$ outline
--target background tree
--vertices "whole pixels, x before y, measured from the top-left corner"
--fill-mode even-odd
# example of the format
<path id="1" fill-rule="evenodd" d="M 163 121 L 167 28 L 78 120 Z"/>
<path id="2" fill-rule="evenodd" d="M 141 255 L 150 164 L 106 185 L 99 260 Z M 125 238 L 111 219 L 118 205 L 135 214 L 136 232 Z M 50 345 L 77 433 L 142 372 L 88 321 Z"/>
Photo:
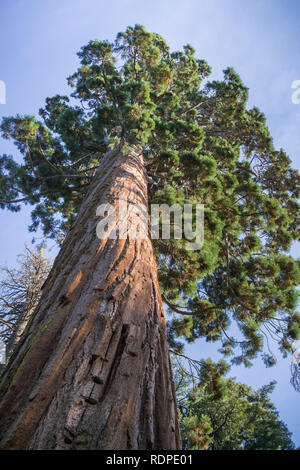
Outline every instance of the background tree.
<path id="1" fill-rule="evenodd" d="M 183 363 L 175 362 L 175 381 L 178 400 L 179 413 L 183 443 L 183 448 L 187 449 L 210 450 L 291 450 L 295 448 L 292 439 L 292 434 L 280 419 L 279 414 L 269 396 L 273 391 L 276 383 L 272 382 L 256 391 L 245 385 L 237 382 L 233 379 L 220 378 L 222 393 L 216 393 L 216 388 L 206 369 L 213 364 L 206 360 L 202 366 L 202 374 L 195 386 L 191 386 L 191 379 L 190 374 L 184 367 Z"/>
<path id="2" fill-rule="evenodd" d="M 18 268 L 1 267 L 2 276 L 0 280 L 0 338 L 6 345 L 6 355 L 9 356 L 15 346 L 18 342 L 29 320 L 32 313 L 40 298 L 41 292 L 41 288 L 45 281 L 49 273 L 51 265 L 51 261 L 44 256 L 42 249 L 29 248 L 27 245 L 24 252 L 18 256 Z"/>
<path id="3" fill-rule="evenodd" d="M 132 175 L 137 175 L 146 203 L 189 204 L 205 204 L 205 243 L 200 251 L 189 251 L 186 239 L 154 240 L 153 244 L 158 270 L 158 278 L 164 301 L 176 315 L 169 328 L 169 339 L 173 348 L 178 347 L 176 338 L 183 335 L 189 342 L 204 336 L 209 341 L 221 340 L 223 354 L 233 356 L 233 362 L 248 365 L 263 348 L 264 339 L 276 336 L 284 355 L 291 350 L 291 342 L 299 336 L 300 318 L 295 311 L 297 296 L 295 288 L 299 279 L 299 265 L 287 254 L 292 241 L 299 237 L 297 200 L 299 189 L 299 177 L 283 150 L 274 149 L 264 116 L 257 108 L 246 109 L 248 90 L 232 68 L 225 69 L 223 80 L 207 82 L 210 69 L 206 62 L 195 57 L 195 52 L 189 44 L 180 52 L 171 52 L 163 38 L 138 25 L 118 34 L 115 43 L 93 40 L 79 52 L 80 68 L 68 79 L 73 91 L 71 98 L 62 95 L 48 98 L 38 120 L 32 116 L 7 117 L 2 121 L 2 137 L 12 139 L 25 159 L 20 165 L 8 155 L 1 156 L 0 206 L 18 212 L 21 202 L 33 204 L 31 231 L 41 225 L 45 235 L 61 241 L 68 234 L 55 268 L 63 277 L 63 264 L 71 260 L 70 247 L 79 237 L 90 236 L 77 225 L 84 210 L 92 218 L 99 201 L 115 200 L 121 194 L 115 182 L 124 177 L 125 166 L 130 181 L 126 181 L 132 192 L 141 193 Z M 234 338 L 228 328 L 233 319 L 240 330 L 238 336 Z M 164 376 L 169 376 L 165 346 L 163 346 Z M 140 284 L 141 278 L 133 280 L 123 273 L 130 287 Z M 273 353 L 267 351 L 264 356 L 268 366 L 274 362 Z M 116 265 L 116 260 L 110 265 L 113 273 Z M 53 279 L 48 281 L 49 294 Z M 97 186 L 98 198 L 93 194 Z M 75 263 L 71 270 L 75 275 Z"/>

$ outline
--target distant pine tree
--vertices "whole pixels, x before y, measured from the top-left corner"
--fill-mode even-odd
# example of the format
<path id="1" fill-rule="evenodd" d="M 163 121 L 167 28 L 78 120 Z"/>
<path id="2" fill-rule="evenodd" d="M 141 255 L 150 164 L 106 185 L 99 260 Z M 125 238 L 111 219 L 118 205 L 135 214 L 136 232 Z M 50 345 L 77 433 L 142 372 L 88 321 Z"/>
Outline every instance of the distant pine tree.
<path id="1" fill-rule="evenodd" d="M 174 366 L 175 376 L 175 383 L 177 395 L 180 421 L 184 449 L 213 450 L 291 450 L 295 448 L 292 438 L 292 434 L 280 419 L 279 414 L 269 396 L 274 389 L 276 383 L 272 382 L 256 391 L 247 386 L 232 379 L 228 379 L 218 376 L 219 388 L 223 393 L 216 393 L 215 381 L 205 372 L 212 364 L 206 361 L 202 367 L 203 373 L 198 383 L 192 388 L 189 374 L 182 363 L 176 362 Z"/>
<path id="2" fill-rule="evenodd" d="M 51 264 L 50 260 L 45 257 L 42 249 L 37 249 L 26 247 L 24 252 L 18 256 L 18 268 L 1 267 L 2 276 L 0 280 L 0 338 L 6 345 L 6 357 L 10 356 L 11 352 L 19 341 L 32 314 L 40 298 L 42 286 L 49 273 Z"/>

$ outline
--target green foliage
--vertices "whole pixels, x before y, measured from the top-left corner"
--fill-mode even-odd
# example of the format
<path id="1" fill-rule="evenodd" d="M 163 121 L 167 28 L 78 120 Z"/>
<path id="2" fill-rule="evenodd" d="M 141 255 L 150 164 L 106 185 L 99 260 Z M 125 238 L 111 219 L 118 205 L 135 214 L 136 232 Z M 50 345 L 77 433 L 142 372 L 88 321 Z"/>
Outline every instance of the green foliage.
<path id="1" fill-rule="evenodd" d="M 256 391 L 245 385 L 219 376 L 219 380 L 222 384 L 222 393 L 216 394 L 213 385 L 215 376 L 209 372 L 215 370 L 216 365 L 210 363 L 206 373 L 202 375 L 195 386 L 191 387 L 189 374 L 180 361 L 175 367 L 175 381 L 179 411 L 179 415 L 184 449 L 207 450 L 291 450 L 295 448 L 287 427 L 280 419 L 279 415 L 269 396 L 275 388 L 275 381 Z M 202 369 L 205 369 L 205 362 Z"/>
<path id="2" fill-rule="evenodd" d="M 18 212 L 21 201 L 33 205 L 31 231 L 41 225 L 46 236 L 62 240 L 78 211 L 101 158 L 107 149 L 118 145 L 125 152 L 131 147 L 143 150 L 147 173 L 156 183 L 149 186 L 149 201 L 169 204 L 202 203 L 205 207 L 204 247 L 199 251 L 189 251 L 185 240 L 154 240 L 161 290 L 171 310 L 179 315 L 189 315 L 189 320 L 175 318 L 169 334 L 171 342 L 181 335 L 191 341 L 203 336 L 210 341 L 221 340 L 223 352 L 235 361 L 247 365 L 263 348 L 267 334 L 277 335 L 283 354 L 290 352 L 290 342 L 299 335 L 299 324 L 294 318 L 297 296 L 295 288 L 299 279 L 299 265 L 287 254 L 293 240 L 299 239 L 298 213 L 299 174 L 291 168 L 289 159 L 283 150 L 274 149 L 263 112 L 256 108 L 247 109 L 248 90 L 232 67 L 225 70 L 223 79 L 204 83 L 210 73 L 209 64 L 196 58 L 194 49 L 189 44 L 181 51 L 171 52 L 163 38 L 137 25 L 118 34 L 115 42 L 93 40 L 79 51 L 80 67 L 68 80 L 73 91 L 70 97 L 58 95 L 47 99 L 39 120 L 31 116 L 4 118 L 1 125 L 2 137 L 12 139 L 25 159 L 20 164 L 4 154 L 0 160 L 0 207 Z M 228 329 L 233 319 L 240 328 L 240 338 L 228 336 Z"/>

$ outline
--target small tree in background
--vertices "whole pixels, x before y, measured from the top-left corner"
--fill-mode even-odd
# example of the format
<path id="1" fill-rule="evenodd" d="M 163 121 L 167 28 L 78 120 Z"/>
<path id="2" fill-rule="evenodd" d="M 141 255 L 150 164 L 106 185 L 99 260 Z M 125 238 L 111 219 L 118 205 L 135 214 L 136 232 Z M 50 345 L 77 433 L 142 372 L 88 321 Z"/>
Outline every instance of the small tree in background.
<path id="1" fill-rule="evenodd" d="M 25 246 L 25 252 L 18 256 L 18 268 L 1 267 L 0 292 L 0 338 L 6 345 L 6 353 L 7 357 L 11 354 L 14 348 L 19 341 L 32 314 L 40 298 L 41 292 L 41 288 L 49 273 L 51 265 L 51 261 L 44 256 L 42 249 L 36 249 Z"/>
<path id="2" fill-rule="evenodd" d="M 0 159 L 0 207 L 18 212 L 21 202 L 33 204 L 31 231 L 42 225 L 45 235 L 64 243 L 43 289 L 43 294 L 25 338 L 2 378 L 1 421 L 1 446 L 5 448 L 96 449 L 118 448 L 127 449 L 179 448 L 180 444 L 174 389 L 170 367 L 162 298 L 174 314 L 169 330 L 169 341 L 177 349 L 177 338 L 183 336 L 191 342 L 203 337 L 210 341 L 222 341 L 222 352 L 236 363 L 248 365 L 268 344 L 268 337 L 276 337 L 283 354 L 290 352 L 292 341 L 300 335 L 300 317 L 296 312 L 299 265 L 288 253 L 291 243 L 299 237 L 298 218 L 299 176 L 284 151 L 275 149 L 262 112 L 257 108 L 247 109 L 248 90 L 234 70 L 227 67 L 222 80 L 207 81 L 211 69 L 204 60 L 197 59 L 193 48 L 188 44 L 180 51 L 171 52 L 163 37 L 138 25 L 118 34 L 115 42 L 92 40 L 79 51 L 80 66 L 68 80 L 72 90 L 71 98 L 58 95 L 47 99 L 38 119 L 32 116 L 4 117 L 1 126 L 2 136 L 13 141 L 24 158 L 22 164 L 5 154 Z M 144 241 L 113 239 L 109 236 L 116 228 L 114 222 L 107 226 L 107 238 L 96 238 L 96 208 L 101 204 L 116 204 L 119 198 L 127 200 L 131 207 L 143 204 L 150 208 L 150 203 L 205 205 L 204 247 L 198 251 L 190 251 L 187 239 L 151 239 L 149 233 Z M 272 353 L 267 351 L 264 357 L 267 365 L 275 363 Z M 234 320 L 238 335 L 232 336 L 228 328 Z M 137 214 L 132 220 L 137 225 L 140 219 Z M 211 365 L 210 373 L 217 376 Z"/>
<path id="3" fill-rule="evenodd" d="M 182 362 L 175 361 L 174 364 L 176 388 L 183 445 L 184 449 L 213 450 L 291 450 L 295 448 L 291 438 L 292 434 L 280 419 L 279 414 L 271 400 L 269 395 L 273 392 L 276 382 L 272 382 L 256 391 L 251 388 L 232 379 L 219 378 L 219 385 L 217 389 L 211 374 L 206 372 L 213 364 L 209 361 L 205 361 L 202 366 L 202 374 L 200 374 L 200 380 L 195 387 L 191 386 L 191 375 L 184 367 Z"/>

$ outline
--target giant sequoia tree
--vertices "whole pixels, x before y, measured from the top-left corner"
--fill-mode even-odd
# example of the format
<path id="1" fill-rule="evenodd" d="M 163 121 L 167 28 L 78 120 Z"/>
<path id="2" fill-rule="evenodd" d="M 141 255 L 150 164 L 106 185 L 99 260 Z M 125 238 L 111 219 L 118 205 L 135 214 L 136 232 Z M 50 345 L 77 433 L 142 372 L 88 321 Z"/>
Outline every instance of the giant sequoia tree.
<path id="1" fill-rule="evenodd" d="M 288 352 L 300 329 L 300 318 L 295 312 L 297 297 L 295 291 L 299 270 L 297 263 L 286 254 L 292 241 L 297 238 L 297 194 L 299 178 L 285 153 L 274 149 L 263 115 L 257 108 L 247 109 L 247 89 L 232 68 L 225 70 L 223 80 L 207 82 L 210 69 L 205 61 L 196 59 L 192 46 L 185 46 L 182 52 L 171 52 L 163 38 L 137 26 L 117 35 L 116 42 L 92 41 L 79 52 L 80 67 L 69 79 L 72 95 L 48 98 L 38 120 L 31 116 L 8 117 L 1 122 L 2 136 L 13 140 L 24 159 L 21 165 L 8 155 L 1 156 L 0 205 L 17 212 L 22 202 L 33 205 L 31 231 L 41 227 L 47 237 L 56 238 L 62 247 L 43 289 L 42 297 L 2 377 L 1 386 L 1 447 L 11 449 L 180 449 L 180 439 L 162 301 L 176 314 L 169 326 L 169 339 L 173 348 L 180 347 L 175 338 L 183 334 L 190 342 L 202 336 L 211 341 L 222 340 L 224 354 L 232 355 L 235 362 L 247 364 L 263 348 L 264 338 L 276 335 L 283 353 Z M 101 240 L 96 236 L 97 208 L 101 203 L 115 206 L 119 221 L 126 216 L 116 207 L 119 199 L 126 200 L 129 207 L 161 203 L 182 205 L 200 203 L 205 205 L 204 247 L 200 250 L 190 251 L 186 239 L 150 239 L 150 232 L 142 239 L 112 237 L 118 220 L 112 220 Z M 228 326 L 233 318 L 238 326 L 239 337 L 233 338 Z M 132 224 L 139 225 L 140 215 L 133 211 L 130 216 Z M 266 354 L 266 361 L 274 360 Z"/>

